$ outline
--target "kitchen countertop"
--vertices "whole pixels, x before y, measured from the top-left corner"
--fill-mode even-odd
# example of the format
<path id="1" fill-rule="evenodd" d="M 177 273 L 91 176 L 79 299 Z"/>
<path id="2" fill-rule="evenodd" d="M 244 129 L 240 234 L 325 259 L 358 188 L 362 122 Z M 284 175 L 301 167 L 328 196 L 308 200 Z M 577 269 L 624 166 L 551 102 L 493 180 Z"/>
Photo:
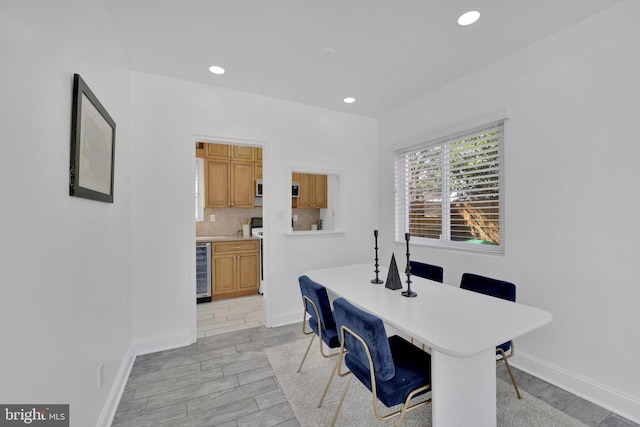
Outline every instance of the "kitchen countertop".
<path id="1" fill-rule="evenodd" d="M 253 236 L 245 237 L 234 235 L 221 235 L 217 236 L 196 236 L 196 242 L 210 242 L 231 241 L 255 240 L 257 240 L 260 238 Z"/>

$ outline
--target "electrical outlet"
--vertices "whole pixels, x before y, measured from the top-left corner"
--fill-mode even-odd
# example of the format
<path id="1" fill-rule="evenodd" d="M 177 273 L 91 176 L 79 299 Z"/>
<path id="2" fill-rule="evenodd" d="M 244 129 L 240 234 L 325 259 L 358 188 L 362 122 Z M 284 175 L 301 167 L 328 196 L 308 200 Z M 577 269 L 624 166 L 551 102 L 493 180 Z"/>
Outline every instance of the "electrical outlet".
<path id="1" fill-rule="evenodd" d="M 101 390 L 103 386 L 104 382 L 104 362 L 101 362 L 98 368 L 98 390 Z"/>
<path id="2" fill-rule="evenodd" d="M 211 214 L 213 215 L 210 215 L 210 222 L 214 222 L 216 221 L 216 217 L 215 214 Z"/>
<path id="3" fill-rule="evenodd" d="M 298 221 L 298 215 L 294 215 L 293 217 L 293 221 L 296 222 Z"/>

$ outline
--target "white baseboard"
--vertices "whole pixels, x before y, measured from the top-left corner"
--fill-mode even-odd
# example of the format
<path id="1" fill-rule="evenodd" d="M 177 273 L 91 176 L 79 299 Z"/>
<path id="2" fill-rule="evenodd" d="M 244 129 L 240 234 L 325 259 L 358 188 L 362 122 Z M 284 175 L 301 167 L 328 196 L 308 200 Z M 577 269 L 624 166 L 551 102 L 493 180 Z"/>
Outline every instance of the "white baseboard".
<path id="1" fill-rule="evenodd" d="M 640 424 L 640 398 L 625 393 L 583 376 L 547 362 L 521 351 L 517 351 L 511 362 L 512 365 L 543 380 L 619 415 L 635 423 Z"/>
<path id="2" fill-rule="evenodd" d="M 124 390 L 136 357 L 132 345 L 127 352 L 118 371 L 113 385 L 110 391 L 100 416 L 96 425 L 98 427 L 110 427 L 112 424 Z"/>
<path id="3" fill-rule="evenodd" d="M 141 340 L 136 340 L 134 343 L 134 351 L 136 355 L 141 355 L 190 345 L 196 342 L 197 338 L 189 331 L 185 331 L 175 335 L 149 338 Z"/>
<path id="4" fill-rule="evenodd" d="M 101 413 L 97 423 L 97 427 L 110 427 L 114 418 L 137 354 L 138 355 L 146 354 L 185 346 L 193 343 L 197 340 L 192 337 L 193 333 L 185 332 L 185 333 L 169 336 L 141 340 L 135 341 L 125 356 L 116 376 L 113 386 L 110 391 L 106 402 Z"/>
<path id="5" fill-rule="evenodd" d="M 280 314 L 271 317 L 270 322 L 268 320 L 268 325 L 271 327 L 276 327 L 283 326 L 295 323 L 300 323 L 302 319 L 302 309 L 297 310 L 286 313 Z"/>

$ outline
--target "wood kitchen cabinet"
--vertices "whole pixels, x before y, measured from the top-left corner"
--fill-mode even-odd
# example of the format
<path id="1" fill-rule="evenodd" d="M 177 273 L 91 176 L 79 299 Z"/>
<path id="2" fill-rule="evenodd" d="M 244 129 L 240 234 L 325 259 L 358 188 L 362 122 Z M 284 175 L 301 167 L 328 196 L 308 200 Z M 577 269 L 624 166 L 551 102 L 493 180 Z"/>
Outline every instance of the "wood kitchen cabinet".
<path id="1" fill-rule="evenodd" d="M 233 159 L 240 159 L 250 161 L 255 161 L 255 151 L 254 147 L 246 146 L 240 146 L 234 145 L 231 150 Z"/>
<path id="2" fill-rule="evenodd" d="M 251 161 L 255 161 L 255 148 L 250 146 L 234 145 L 209 143 L 205 145 L 205 155 L 207 158 L 226 159 L 231 159 Z"/>
<path id="3" fill-rule="evenodd" d="M 297 201 L 297 208 L 327 208 L 327 175 L 311 174 L 295 173 L 292 180 L 300 183 L 300 194 Z"/>
<path id="4" fill-rule="evenodd" d="M 262 159 L 262 148 L 256 147 L 254 148 L 255 166 L 255 171 L 256 179 L 261 179 L 263 178 Z"/>
<path id="5" fill-rule="evenodd" d="M 260 266 L 259 239 L 244 239 L 236 241 L 213 242 L 212 247 L 212 299 L 228 298 L 255 294 L 259 292 L 260 279 L 259 264 Z"/>
<path id="6" fill-rule="evenodd" d="M 218 158 L 225 159 L 230 158 L 229 153 L 229 146 L 225 144 L 215 144 L 208 143 L 204 144 L 205 152 L 205 158 Z"/>
<path id="7" fill-rule="evenodd" d="M 254 206 L 254 163 L 247 161 L 228 160 L 216 159 L 206 159 L 205 173 L 206 193 L 205 202 L 207 208 L 218 207 L 245 207 L 249 208 Z"/>
<path id="8" fill-rule="evenodd" d="M 205 207 L 210 208 L 228 207 L 245 208 L 254 207 L 255 179 L 262 179 L 262 148 L 256 147 L 210 143 L 203 143 L 203 149 L 205 161 Z"/>
<path id="9" fill-rule="evenodd" d="M 205 158 L 205 146 L 206 144 L 202 142 L 197 142 L 196 145 L 196 158 Z"/>

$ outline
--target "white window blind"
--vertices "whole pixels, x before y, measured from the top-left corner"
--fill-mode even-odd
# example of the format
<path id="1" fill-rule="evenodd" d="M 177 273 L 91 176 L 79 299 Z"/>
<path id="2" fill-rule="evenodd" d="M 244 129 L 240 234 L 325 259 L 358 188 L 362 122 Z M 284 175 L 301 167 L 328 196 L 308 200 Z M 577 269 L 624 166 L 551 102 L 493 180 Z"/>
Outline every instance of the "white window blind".
<path id="1" fill-rule="evenodd" d="M 503 121 L 489 125 L 396 152 L 395 163 L 396 207 L 396 240 L 403 240 L 405 233 L 410 233 L 413 242 L 431 245 L 498 253 L 504 253 L 503 238 L 504 232 L 503 209 Z"/>

